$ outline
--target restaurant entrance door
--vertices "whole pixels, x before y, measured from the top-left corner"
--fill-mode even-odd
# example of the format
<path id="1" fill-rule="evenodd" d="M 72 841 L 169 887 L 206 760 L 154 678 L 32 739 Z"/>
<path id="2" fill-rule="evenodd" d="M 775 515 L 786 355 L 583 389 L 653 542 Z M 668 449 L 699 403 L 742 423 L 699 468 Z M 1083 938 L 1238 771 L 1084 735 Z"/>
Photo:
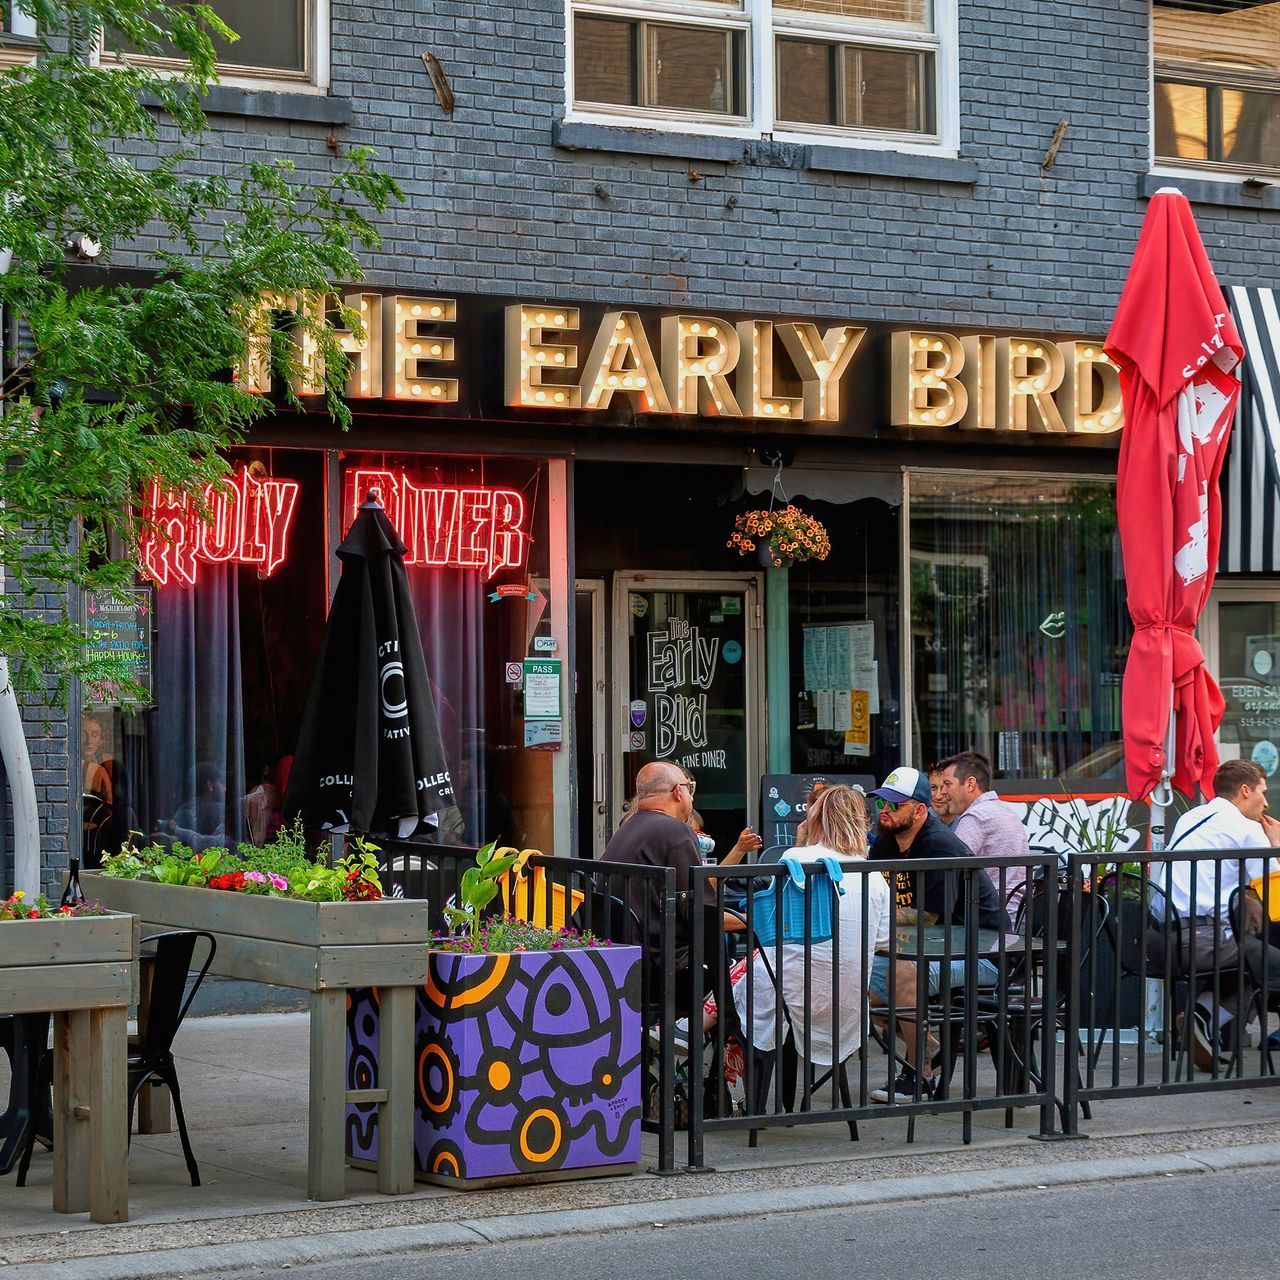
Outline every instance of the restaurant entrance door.
<path id="1" fill-rule="evenodd" d="M 667 760 L 687 768 L 697 783 L 694 803 L 720 854 L 730 849 L 745 824 L 756 823 L 764 718 L 759 580 L 755 575 L 687 574 L 621 574 L 614 576 L 612 644 L 615 736 L 612 751 L 612 796 L 615 826 L 633 792 L 637 772 L 649 760 Z"/>

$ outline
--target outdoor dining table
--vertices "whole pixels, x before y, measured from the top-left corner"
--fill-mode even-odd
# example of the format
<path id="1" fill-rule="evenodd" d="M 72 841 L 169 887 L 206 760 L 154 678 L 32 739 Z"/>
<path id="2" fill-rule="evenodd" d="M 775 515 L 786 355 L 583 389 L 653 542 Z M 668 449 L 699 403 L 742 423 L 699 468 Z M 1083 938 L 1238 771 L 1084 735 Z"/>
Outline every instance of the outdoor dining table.
<path id="1" fill-rule="evenodd" d="M 923 959 L 930 960 L 948 957 L 953 960 L 963 960 L 968 953 L 965 926 L 928 925 L 921 930 L 915 925 L 895 927 L 894 954 L 899 958 L 909 960 Z M 1003 949 L 1001 945 L 1001 931 L 997 929 L 978 929 L 976 955 L 992 961 L 1001 955 L 1014 956 L 1038 955 L 1044 952 L 1044 938 L 1034 936 L 1027 938 L 1023 934 L 1005 931 Z M 890 949 L 888 943 L 876 948 L 880 954 L 889 954 Z M 1058 950 L 1064 945 L 1059 942 Z"/>

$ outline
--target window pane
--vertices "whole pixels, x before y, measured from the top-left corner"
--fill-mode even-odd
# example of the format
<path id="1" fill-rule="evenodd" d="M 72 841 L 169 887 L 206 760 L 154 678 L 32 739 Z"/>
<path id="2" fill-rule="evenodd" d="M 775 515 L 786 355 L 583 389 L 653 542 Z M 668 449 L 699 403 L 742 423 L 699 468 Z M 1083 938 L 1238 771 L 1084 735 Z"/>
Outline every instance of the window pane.
<path id="1" fill-rule="evenodd" d="M 574 74 L 575 98 L 579 101 L 633 105 L 637 103 L 634 49 L 635 24 L 580 16 L 575 19 L 574 34 Z"/>
<path id="2" fill-rule="evenodd" d="M 839 123 L 834 115 L 835 97 L 833 79 L 835 45 L 784 39 L 777 42 L 778 118 L 790 122 L 829 124 Z"/>
<path id="3" fill-rule="evenodd" d="M 1280 0 L 1271 3 L 1185 7 L 1181 5 L 1155 4 L 1153 21 L 1155 58 L 1208 63 L 1245 71 L 1280 72 Z"/>
<path id="4" fill-rule="evenodd" d="M 785 12 L 802 12 L 811 14 L 869 21 L 898 23 L 919 30 L 932 29 L 932 0 L 775 0 L 775 8 Z"/>
<path id="5" fill-rule="evenodd" d="M 232 44 L 217 41 L 218 61 L 222 63 L 301 72 L 306 69 L 305 0 L 212 0 L 212 8 L 240 38 Z"/>
<path id="6" fill-rule="evenodd" d="M 845 122 L 871 129 L 918 132 L 924 127 L 922 105 L 921 54 L 896 50 L 848 47 L 845 51 Z"/>
<path id="7" fill-rule="evenodd" d="M 1155 86 L 1154 100 L 1155 122 L 1155 148 L 1157 156 L 1181 159 L 1205 159 L 1209 158 L 1208 137 L 1208 93 L 1204 87 L 1158 81 Z"/>
<path id="8" fill-rule="evenodd" d="M 702 113 L 735 114 L 732 40 L 727 32 L 697 28 L 650 25 L 646 27 L 647 45 L 647 105 Z"/>
<path id="9" fill-rule="evenodd" d="M 1273 779 L 1280 763 L 1275 744 L 1280 740 L 1280 629 L 1280 607 L 1274 601 L 1260 600 L 1247 602 L 1224 602 L 1218 605 L 1219 665 L 1218 679 L 1227 705 L 1220 732 L 1223 759 L 1243 758 L 1258 764 Z"/>
<path id="10" fill-rule="evenodd" d="M 912 650 L 918 759 L 931 763 L 960 750 L 977 749 L 990 759 L 999 777 L 1047 778 L 1123 776 L 1120 716 L 1121 677 L 1131 635 L 1119 558 L 1112 481 L 936 476 L 912 472 L 910 513 Z"/>
<path id="11" fill-rule="evenodd" d="M 1222 131 L 1222 160 L 1257 166 L 1280 166 L 1280 95 L 1223 88 L 1221 92 Z"/>

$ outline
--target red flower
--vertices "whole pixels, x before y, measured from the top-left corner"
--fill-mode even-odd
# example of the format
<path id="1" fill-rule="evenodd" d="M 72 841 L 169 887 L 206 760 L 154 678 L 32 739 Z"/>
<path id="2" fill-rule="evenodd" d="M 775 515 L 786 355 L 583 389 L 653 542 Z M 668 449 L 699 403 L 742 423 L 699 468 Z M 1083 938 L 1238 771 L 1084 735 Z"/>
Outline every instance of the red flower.
<path id="1" fill-rule="evenodd" d="M 32 908 L 28 911 L 27 915 L 29 919 L 38 919 L 40 915 L 38 908 Z"/>

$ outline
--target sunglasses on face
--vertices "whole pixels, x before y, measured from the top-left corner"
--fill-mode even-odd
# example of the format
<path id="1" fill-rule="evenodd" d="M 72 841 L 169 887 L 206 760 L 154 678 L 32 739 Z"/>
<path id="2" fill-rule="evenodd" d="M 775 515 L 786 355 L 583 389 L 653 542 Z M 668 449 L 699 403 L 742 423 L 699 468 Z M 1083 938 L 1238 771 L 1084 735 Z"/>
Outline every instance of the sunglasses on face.
<path id="1" fill-rule="evenodd" d="M 875 801 L 877 812 L 881 812 L 886 810 L 897 812 L 902 806 L 910 804 L 915 802 L 909 800 L 905 800 L 897 802 L 888 801 L 886 798 L 876 796 Z"/>

